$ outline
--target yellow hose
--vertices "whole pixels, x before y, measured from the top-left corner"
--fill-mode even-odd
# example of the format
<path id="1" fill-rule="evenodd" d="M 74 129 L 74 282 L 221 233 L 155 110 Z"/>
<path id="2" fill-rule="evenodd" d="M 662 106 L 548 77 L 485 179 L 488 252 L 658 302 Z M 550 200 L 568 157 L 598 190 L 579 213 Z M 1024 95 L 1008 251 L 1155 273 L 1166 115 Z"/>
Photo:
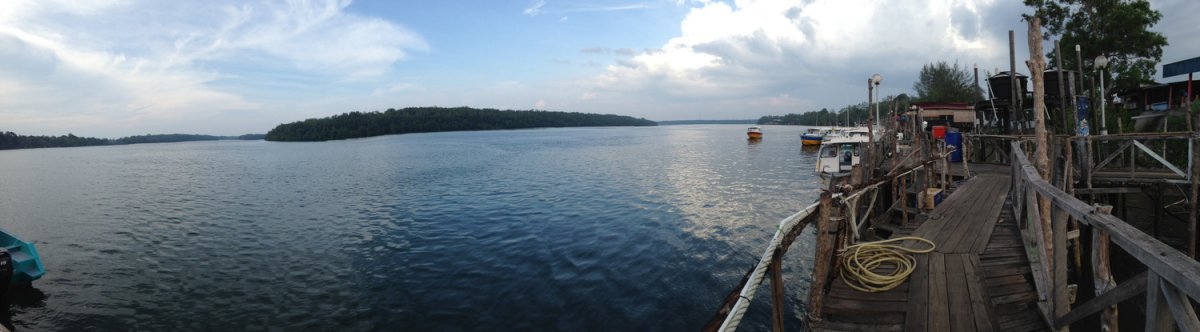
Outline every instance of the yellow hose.
<path id="1" fill-rule="evenodd" d="M 891 290 L 903 283 L 915 268 L 915 259 L 911 254 L 927 253 L 933 251 L 936 246 L 930 241 L 921 237 L 909 236 L 879 241 L 862 243 L 849 246 L 839 252 L 841 266 L 839 273 L 842 280 L 851 288 L 865 292 L 881 292 Z M 912 249 L 889 243 L 907 240 L 913 240 L 929 244 L 929 249 Z M 878 268 L 887 265 L 896 266 L 890 274 L 881 274 L 874 271 Z"/>

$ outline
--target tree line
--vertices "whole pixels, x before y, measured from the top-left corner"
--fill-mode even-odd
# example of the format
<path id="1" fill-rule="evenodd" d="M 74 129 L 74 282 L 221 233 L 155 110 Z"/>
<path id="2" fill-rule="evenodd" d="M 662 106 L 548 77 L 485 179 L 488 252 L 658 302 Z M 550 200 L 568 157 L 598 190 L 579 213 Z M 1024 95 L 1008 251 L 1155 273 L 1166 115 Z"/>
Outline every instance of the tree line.
<path id="1" fill-rule="evenodd" d="M 323 118 L 315 118 L 279 125 L 265 134 L 268 141 L 323 141 L 409 133 L 478 130 L 517 129 L 549 127 L 620 126 L 657 126 L 656 122 L 644 119 L 618 115 L 540 111 L 535 110 L 525 111 L 469 108 L 414 107 L 370 112 L 350 112 Z"/>
<path id="2" fill-rule="evenodd" d="M 187 134 L 152 134 L 131 136 L 114 139 L 87 137 L 80 137 L 72 134 L 57 136 L 45 136 L 19 135 L 10 131 L 0 132 L 0 150 L 36 148 L 67 147 L 118 145 L 152 143 L 158 143 L 236 139 L 251 140 L 262 139 L 262 134 L 249 134 L 236 137 Z"/>
<path id="3" fill-rule="evenodd" d="M 869 116 L 868 103 L 864 102 L 856 104 L 849 105 L 837 110 L 832 110 L 825 108 L 799 113 L 791 113 L 780 116 L 763 116 L 758 120 L 758 124 L 796 125 L 815 126 L 846 126 L 868 122 Z M 897 109 L 907 109 L 909 102 L 909 98 L 905 93 L 898 96 L 887 96 L 877 103 L 879 107 L 879 113 L 881 117 L 891 116 L 893 107 Z"/>

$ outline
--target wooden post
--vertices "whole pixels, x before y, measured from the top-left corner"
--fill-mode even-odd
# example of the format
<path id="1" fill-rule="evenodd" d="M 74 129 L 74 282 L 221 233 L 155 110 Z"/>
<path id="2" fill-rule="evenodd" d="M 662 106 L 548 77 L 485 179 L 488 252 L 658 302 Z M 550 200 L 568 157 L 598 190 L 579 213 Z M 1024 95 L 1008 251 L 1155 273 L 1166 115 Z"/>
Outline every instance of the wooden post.
<path id="1" fill-rule="evenodd" d="M 1044 179 L 1050 179 L 1048 158 L 1049 150 L 1045 129 L 1044 78 L 1045 63 L 1042 48 L 1042 38 L 1040 18 L 1034 17 L 1028 21 L 1028 37 L 1030 60 L 1027 64 L 1031 72 L 1030 76 L 1034 90 L 1033 110 L 1035 123 L 1036 152 L 1034 162 L 1040 176 Z M 1052 271 L 1047 271 L 1053 283 L 1053 312 L 1056 319 L 1066 314 L 1069 305 L 1065 295 L 1066 279 L 1065 272 L 1067 263 L 1065 257 L 1065 220 L 1051 220 L 1061 218 L 1052 218 L 1050 199 L 1042 195 L 1038 195 L 1037 205 L 1041 219 L 1042 229 L 1050 231 L 1042 234 L 1044 240 L 1046 253 L 1049 260 L 1046 265 Z"/>
<path id="2" fill-rule="evenodd" d="M 1064 133 L 1070 136 L 1074 135 L 1072 130 L 1073 124 L 1069 119 L 1073 117 L 1075 110 L 1068 108 L 1066 88 L 1063 76 L 1067 73 L 1062 68 L 1062 60 L 1060 40 L 1056 40 L 1054 44 L 1055 48 L 1058 91 L 1059 97 L 1059 108 L 1062 113 L 1061 117 L 1063 124 Z"/>
<path id="3" fill-rule="evenodd" d="M 1015 119 L 1022 119 L 1023 105 L 1018 94 L 1024 94 L 1019 88 L 1020 86 L 1016 76 L 1015 53 L 1015 37 L 1013 29 L 1008 31 L 1009 37 L 1010 65 L 1009 77 L 1010 81 L 1010 98 L 1009 102 L 1010 108 L 1010 114 L 1005 118 L 1006 123 L 1010 123 Z M 1006 124 L 1004 134 L 1011 134 L 1011 125 Z M 1017 125 L 1023 125 L 1023 122 L 1018 122 Z"/>
<path id="4" fill-rule="evenodd" d="M 1199 214 L 1197 201 L 1200 200 L 1200 159 L 1200 131 L 1192 131 L 1190 163 L 1192 165 L 1191 174 L 1190 220 L 1188 228 L 1189 232 L 1189 238 L 1188 255 L 1194 259 L 1198 259 L 1197 239 L 1199 230 L 1197 229 L 1198 215 Z M 1194 124 L 1200 125 L 1200 111 L 1196 114 L 1188 117 L 1195 116 Z M 1189 98 L 1189 104 L 1191 103 Z"/>
<path id="5" fill-rule="evenodd" d="M 962 156 L 963 154 L 963 160 L 962 164 L 964 171 L 965 178 L 970 178 L 970 172 L 969 168 L 970 158 L 968 153 L 970 145 L 970 140 L 968 136 L 964 133 Z"/>
<path id="6" fill-rule="evenodd" d="M 907 226 L 909 220 L 908 215 L 908 209 L 909 207 L 907 198 L 908 196 L 908 190 L 907 177 L 911 175 L 911 172 L 910 175 L 904 175 L 900 177 L 901 187 L 901 205 L 903 206 L 902 213 L 902 226 Z"/>
<path id="7" fill-rule="evenodd" d="M 1147 271 L 1146 308 L 1146 318 L 1143 331 L 1174 331 L 1175 326 L 1174 321 L 1162 290 L 1161 283 L 1166 282 L 1152 270 Z"/>
<path id="8" fill-rule="evenodd" d="M 1109 234 L 1099 227 L 1092 227 L 1092 250 L 1091 257 L 1093 268 L 1093 275 L 1095 291 L 1095 295 L 1099 296 L 1108 291 L 1112 290 L 1117 285 L 1113 278 L 1110 263 L 1110 254 L 1109 250 L 1110 242 Z M 1101 315 L 1101 331 L 1116 332 L 1118 327 L 1118 313 L 1116 305 L 1113 305 L 1103 311 Z M 1113 206 L 1103 206 L 1097 205 L 1096 214 L 1110 214 Z"/>
<path id="9" fill-rule="evenodd" d="M 831 213 L 833 209 L 832 194 L 826 190 L 820 195 L 819 220 L 817 226 L 817 240 L 808 305 L 808 317 L 810 322 L 821 322 L 821 308 L 826 286 L 830 273 L 830 268 L 833 252 L 833 243 L 836 229 L 831 220 Z"/>
<path id="10" fill-rule="evenodd" d="M 773 300 L 772 306 L 773 328 L 773 332 L 780 332 L 784 331 L 784 311 L 785 307 L 784 296 L 784 283 L 781 271 L 782 263 L 781 257 L 785 253 L 781 246 L 776 248 L 770 264 L 772 296 Z"/>

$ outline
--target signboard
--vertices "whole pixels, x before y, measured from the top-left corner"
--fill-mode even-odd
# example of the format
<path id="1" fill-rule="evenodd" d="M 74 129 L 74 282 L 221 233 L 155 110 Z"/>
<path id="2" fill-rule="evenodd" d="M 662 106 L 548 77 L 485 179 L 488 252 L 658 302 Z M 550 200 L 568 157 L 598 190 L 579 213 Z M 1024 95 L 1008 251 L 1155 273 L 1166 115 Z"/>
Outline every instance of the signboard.
<path id="1" fill-rule="evenodd" d="M 1089 101 L 1086 96 L 1077 96 L 1077 113 L 1076 115 L 1077 135 L 1082 137 L 1085 136 L 1089 136 L 1090 129 L 1089 128 L 1088 119 L 1090 118 Z"/>

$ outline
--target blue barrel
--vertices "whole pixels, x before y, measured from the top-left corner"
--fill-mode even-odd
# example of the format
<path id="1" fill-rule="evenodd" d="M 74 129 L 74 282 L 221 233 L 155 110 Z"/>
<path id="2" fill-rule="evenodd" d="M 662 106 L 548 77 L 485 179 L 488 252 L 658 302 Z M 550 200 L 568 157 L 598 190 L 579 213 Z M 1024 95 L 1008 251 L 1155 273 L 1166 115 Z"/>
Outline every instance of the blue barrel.
<path id="1" fill-rule="evenodd" d="M 946 134 L 945 139 L 947 144 L 954 146 L 955 150 L 951 153 L 951 162 L 963 162 L 962 145 L 962 133 L 958 132 L 950 132 Z"/>

